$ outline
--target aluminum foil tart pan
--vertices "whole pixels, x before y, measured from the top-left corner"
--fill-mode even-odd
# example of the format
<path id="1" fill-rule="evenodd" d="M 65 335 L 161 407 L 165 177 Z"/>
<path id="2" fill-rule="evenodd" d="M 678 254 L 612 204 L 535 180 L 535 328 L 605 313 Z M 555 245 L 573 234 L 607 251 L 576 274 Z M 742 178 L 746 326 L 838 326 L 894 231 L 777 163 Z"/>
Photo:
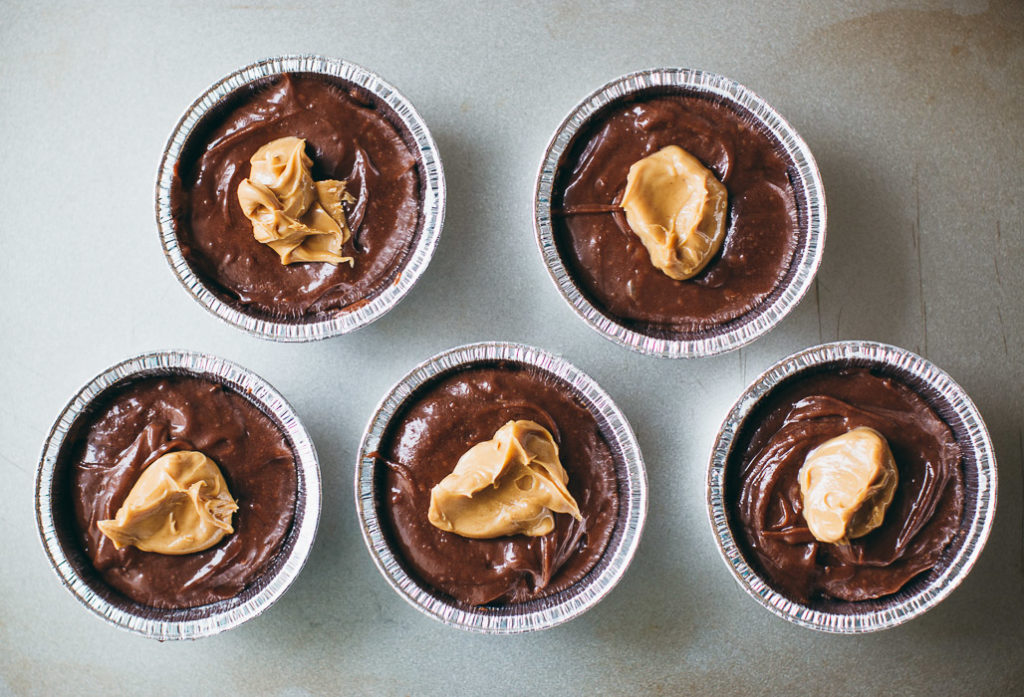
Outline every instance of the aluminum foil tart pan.
<path id="1" fill-rule="evenodd" d="M 541 255 L 558 290 L 577 314 L 592 328 L 610 340 L 638 352 L 664 357 L 686 358 L 716 355 L 745 346 L 774 328 L 799 303 L 811 285 L 822 258 L 826 227 L 826 208 L 823 184 L 815 161 L 806 143 L 780 114 L 751 90 L 728 78 L 705 71 L 685 68 L 661 68 L 640 71 L 615 79 L 583 99 L 560 124 L 545 151 L 536 180 L 534 200 L 534 224 Z M 768 133 L 788 162 L 787 173 L 795 193 L 797 210 L 797 245 L 790 267 L 782 281 L 763 302 L 735 319 L 693 333 L 632 327 L 598 307 L 581 286 L 559 248 L 553 226 L 553 207 L 558 169 L 579 134 L 584 131 L 590 122 L 618 102 L 646 95 L 704 96 L 729 106 Z"/>
<path id="2" fill-rule="evenodd" d="M 707 474 L 707 504 L 710 523 L 722 558 L 741 587 L 764 607 L 776 615 L 802 627 L 839 634 L 859 634 L 891 628 L 919 616 L 942 601 L 963 581 L 981 552 L 991 530 L 996 504 L 997 466 L 989 433 L 974 403 L 951 377 L 926 359 L 902 348 L 868 341 L 842 341 L 812 347 L 789 356 L 766 371 L 745 390 L 725 418 L 712 451 Z M 964 478 L 964 507 L 960 531 L 947 546 L 935 567 L 914 577 L 895 594 L 858 602 L 835 601 L 827 611 L 793 601 L 772 588 L 748 560 L 744 549 L 737 541 L 739 521 L 732 521 L 728 511 L 726 475 L 731 455 L 747 419 L 772 392 L 796 376 L 855 367 L 869 368 L 873 374 L 895 379 L 911 388 L 948 424 L 962 452 L 961 465 Z"/>
<path id="3" fill-rule="evenodd" d="M 216 356 L 184 351 L 160 351 L 132 357 L 104 371 L 79 390 L 62 411 L 45 442 L 36 476 L 35 499 L 37 524 L 43 547 L 58 578 L 80 603 L 112 625 L 143 636 L 161 640 L 194 639 L 213 635 L 237 626 L 265 611 L 284 593 L 298 575 L 310 553 L 319 520 L 321 505 L 321 476 L 314 446 L 292 408 L 272 386 L 251 371 Z M 188 609 L 159 609 L 134 602 L 105 583 L 82 550 L 75 524 L 68 513 L 67 466 L 63 453 L 71 446 L 81 428 L 88 425 L 93 405 L 110 391 L 142 378 L 170 375 L 192 376 L 220 384 L 248 400 L 273 421 L 291 447 L 296 462 L 297 488 L 293 523 L 277 555 L 261 578 L 233 598 Z"/>
<path id="4" fill-rule="evenodd" d="M 433 138 L 422 118 L 410 102 L 393 86 L 371 71 L 343 60 L 313 55 L 288 55 L 265 59 L 244 67 L 216 82 L 188 107 L 174 129 L 165 147 L 158 171 L 156 190 L 156 216 L 162 246 L 168 262 L 177 278 L 194 299 L 220 319 L 257 337 L 284 342 L 313 341 L 351 332 L 373 322 L 394 307 L 411 289 L 424 272 L 436 248 L 443 225 L 446 199 L 446 187 L 441 160 Z M 225 301 L 186 260 L 179 237 L 172 196 L 172 185 L 180 159 L 190 139 L 206 116 L 227 98 L 239 90 L 284 73 L 319 74 L 335 78 L 367 91 L 392 110 L 400 121 L 417 158 L 420 175 L 419 223 L 412 245 L 394 278 L 374 294 L 339 310 L 305 319 L 275 319 L 248 313 Z"/>
<path id="5" fill-rule="evenodd" d="M 355 475 L 356 504 L 363 536 L 377 567 L 396 592 L 423 613 L 451 627 L 488 634 L 514 634 L 549 628 L 573 619 L 597 604 L 623 576 L 636 550 L 645 521 L 647 504 L 647 480 L 641 452 L 629 423 L 607 394 L 587 375 L 562 358 L 536 348 L 514 343 L 488 342 L 450 349 L 417 366 L 393 387 L 372 415 L 362 440 Z M 527 602 L 501 605 L 468 606 L 426 585 L 409 573 L 382 523 L 381 467 L 385 467 L 378 452 L 390 423 L 422 387 L 466 368 L 508 363 L 529 366 L 547 374 L 564 384 L 593 414 L 615 458 L 620 511 L 610 540 L 599 562 L 584 578 L 560 593 Z"/>

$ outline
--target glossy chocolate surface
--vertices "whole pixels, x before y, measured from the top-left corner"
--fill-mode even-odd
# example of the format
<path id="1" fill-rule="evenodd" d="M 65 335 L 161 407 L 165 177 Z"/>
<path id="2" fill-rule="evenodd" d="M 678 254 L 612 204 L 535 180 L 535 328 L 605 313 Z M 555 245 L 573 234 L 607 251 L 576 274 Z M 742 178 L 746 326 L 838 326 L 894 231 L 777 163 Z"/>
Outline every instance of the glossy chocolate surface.
<path id="1" fill-rule="evenodd" d="M 396 278 L 418 232 L 421 185 L 417 159 L 393 111 L 364 90 L 324 75 L 285 74 L 231 94 L 198 125 L 182 153 L 172 187 L 172 206 L 183 256 L 201 279 L 227 303 L 253 315 L 275 319 L 317 318 L 372 298 Z M 306 139 L 306 153 L 313 159 L 313 179 L 344 179 L 357 202 L 345 207 L 353 238 L 343 246 L 343 253 L 355 257 L 355 264 L 299 263 L 284 266 L 275 252 L 254 239 L 252 225 L 243 214 L 237 199 L 238 184 L 250 173 L 250 158 L 262 145 L 287 135 Z"/>
<path id="2" fill-rule="evenodd" d="M 518 603 L 558 593 L 584 578 L 602 556 L 616 523 L 618 512 L 618 485 L 613 454 L 593 415 L 565 384 L 537 369 L 508 363 L 468 368 L 429 384 L 396 416 L 382 440 L 382 520 L 404 564 L 413 576 L 460 602 L 470 605 Z M 538 538 L 521 535 L 484 540 L 464 538 L 434 527 L 427 519 L 431 489 L 453 469 L 457 461 L 471 446 L 491 438 L 500 427 L 512 419 L 530 419 L 549 429 L 560 449 L 560 458 L 569 478 L 568 489 L 578 503 L 583 519 L 580 523 L 568 514 L 555 514 L 555 530 Z"/>
<path id="3" fill-rule="evenodd" d="M 732 526 L 749 562 L 761 571 L 769 585 L 793 600 L 809 604 L 824 600 L 861 601 L 895 593 L 916 576 L 934 567 L 960 530 L 965 491 L 960 449 L 950 428 L 920 395 L 898 380 L 877 375 L 862 367 L 800 375 L 776 389 L 747 418 L 728 466 L 726 495 Z M 888 440 L 900 475 L 895 496 L 880 527 L 845 546 L 818 542 L 810 533 L 803 518 L 797 474 L 808 452 L 827 440 L 859 426 L 873 427 Z"/>
<path id="4" fill-rule="evenodd" d="M 711 97 L 678 94 L 642 95 L 615 102 L 584 125 L 558 166 L 553 189 L 553 230 L 559 252 L 579 287 L 597 308 L 631 329 L 655 336 L 677 337 L 690 336 L 757 310 L 787 277 L 798 242 L 796 200 L 788 169 L 791 163 L 775 140 L 748 115 L 739 114 L 734 107 Z M 648 251 L 630 228 L 620 207 L 630 165 L 668 145 L 678 145 L 695 156 L 725 185 L 729 197 L 726 239 L 721 250 L 696 277 L 682 281 L 674 280 L 652 265 Z"/>
<path id="5" fill-rule="evenodd" d="M 156 608 L 183 608 L 199 606 L 234 597 L 259 578 L 275 558 L 292 525 L 296 500 L 297 480 L 294 454 L 278 427 L 250 401 L 220 385 L 191 376 L 145 377 L 101 397 L 78 436 L 69 442 L 66 452 L 70 502 L 81 548 L 107 584 L 136 602 Z M 174 450 L 199 450 L 216 461 L 239 508 L 232 518 L 234 532 L 206 551 L 177 556 L 148 553 L 129 546 L 119 550 L 97 529 L 96 521 L 113 518 L 142 471 L 161 455 Z"/>

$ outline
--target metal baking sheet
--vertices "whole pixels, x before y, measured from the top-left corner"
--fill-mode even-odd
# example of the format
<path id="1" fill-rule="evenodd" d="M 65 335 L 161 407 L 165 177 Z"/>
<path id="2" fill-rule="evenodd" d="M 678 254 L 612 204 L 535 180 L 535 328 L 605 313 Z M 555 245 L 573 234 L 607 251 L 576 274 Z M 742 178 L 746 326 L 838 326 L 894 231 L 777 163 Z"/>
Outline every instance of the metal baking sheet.
<path id="1" fill-rule="evenodd" d="M 2 347 L 0 415 L 3 544 L 0 566 L 0 695 L 220 693 L 282 695 L 432 695 L 554 692 L 589 695 L 810 693 L 1019 694 L 1024 681 L 1024 567 L 1021 470 L 1024 447 L 1024 198 L 1024 8 L 1012 0 L 976 0 L 608 3 L 292 2 L 39 3 L 8 0 L 0 18 L 0 227 L 5 247 L 0 264 Z M 643 540 L 623 580 L 595 609 L 557 628 L 517 637 L 481 636 L 446 627 L 409 607 L 381 578 L 360 536 L 352 486 L 358 441 L 377 402 L 412 366 L 449 347 L 484 340 L 521 341 L 565 356 L 604 388 L 633 424 L 649 476 L 649 510 Z M 911 349 L 950 373 L 975 401 L 990 430 L 999 464 L 999 499 L 992 534 L 972 573 L 941 605 L 900 627 L 864 636 L 829 636 L 791 625 L 763 609 L 740 589 L 720 559 L 705 512 L 705 465 L 718 427 L 735 398 L 757 374 L 790 353 L 833 339 L 872 339 Z M 659 65 L 701 68 L 730 77 L 765 97 L 806 140 L 819 166 L 829 201 L 828 242 L 816 282 L 799 306 L 768 335 L 734 353 L 676 362 L 637 354 L 605 340 L 576 317 L 549 280 L 533 234 L 532 190 L 544 148 L 560 121 L 582 97 L 618 75 Z M 409 296 L 378 322 L 348 335 L 307 345 L 278 344 L 249 337 L 207 313 L 180 287 L 163 258 L 154 213 L 156 172 L 163 145 L 186 107 L 213 81 L 264 56 L 309 52 L 349 60 L 381 75 L 415 104 L 437 142 L 447 177 L 447 221 L 433 260 Z M 257 619 L 207 640 L 159 644 L 109 626 L 82 608 L 54 577 L 35 531 L 31 487 L 43 440 L 63 405 L 91 376 L 129 356 L 170 347 L 221 355 L 262 375 L 292 404 L 315 442 L 323 475 L 323 515 L 309 561 L 286 595 Z"/>

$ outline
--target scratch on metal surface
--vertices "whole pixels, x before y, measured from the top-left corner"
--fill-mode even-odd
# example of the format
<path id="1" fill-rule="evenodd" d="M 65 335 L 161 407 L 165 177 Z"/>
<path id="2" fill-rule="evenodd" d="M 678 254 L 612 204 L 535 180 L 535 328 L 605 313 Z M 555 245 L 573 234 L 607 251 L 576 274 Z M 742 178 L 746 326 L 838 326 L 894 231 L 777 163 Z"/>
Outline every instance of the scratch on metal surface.
<path id="1" fill-rule="evenodd" d="M 920 306 L 923 328 L 923 356 L 928 357 L 928 333 L 927 308 L 923 285 L 922 256 L 920 210 L 920 196 L 918 176 L 918 166 L 915 162 L 913 179 L 915 191 L 915 205 L 916 209 L 915 222 L 913 228 L 913 240 L 917 257 L 917 264 Z"/>
<path id="2" fill-rule="evenodd" d="M 1018 426 L 1018 436 L 1019 464 L 1022 474 L 1024 474 L 1024 429 Z M 1022 519 L 1021 528 L 1021 540 L 1020 563 L 1019 571 L 1024 577 L 1024 519 Z M 1021 491 L 1022 501 L 1024 501 L 1024 476 L 1022 476 L 1021 487 Z"/>
<path id="3" fill-rule="evenodd" d="M 250 11 L 254 10 L 273 11 L 287 10 L 294 11 L 307 11 L 311 9 L 310 7 L 285 4 L 283 3 L 279 5 L 239 4 L 230 5 L 229 9 L 233 10 Z"/>
<path id="4" fill-rule="evenodd" d="M 1004 353 L 1009 357 L 1008 344 L 1005 324 L 1004 322 L 1000 307 L 997 304 L 996 308 L 999 319 L 1001 334 L 1004 347 Z"/>
<path id="5" fill-rule="evenodd" d="M 0 459 L 9 464 L 13 467 L 24 473 L 29 474 L 33 473 L 23 465 L 14 459 L 0 452 Z"/>
<path id="6" fill-rule="evenodd" d="M 840 327 L 843 309 L 840 305 L 838 312 L 836 322 L 835 335 L 834 339 L 838 340 L 840 337 Z"/>

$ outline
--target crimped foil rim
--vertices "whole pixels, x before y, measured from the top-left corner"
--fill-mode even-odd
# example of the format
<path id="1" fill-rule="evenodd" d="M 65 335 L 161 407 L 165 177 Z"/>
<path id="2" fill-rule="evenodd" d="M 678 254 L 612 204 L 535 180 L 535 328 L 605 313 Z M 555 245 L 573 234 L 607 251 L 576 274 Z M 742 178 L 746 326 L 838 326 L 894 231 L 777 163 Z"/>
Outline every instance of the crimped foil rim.
<path id="1" fill-rule="evenodd" d="M 706 71 L 687 68 L 654 68 L 631 73 L 611 81 L 582 100 L 559 125 L 546 149 L 538 172 L 534 198 L 534 227 L 541 255 L 555 285 L 573 310 L 593 329 L 614 342 L 640 353 L 671 358 L 688 358 L 717 355 L 745 346 L 774 328 L 802 299 L 812 284 L 823 254 L 827 215 L 823 183 L 815 161 L 806 143 L 780 114 L 758 95 L 734 80 Z M 756 311 L 746 322 L 742 317 L 730 323 L 736 325 L 720 334 L 697 339 L 671 339 L 654 337 L 632 330 L 601 312 L 580 290 L 560 257 L 554 238 L 551 210 L 554 180 L 559 162 L 575 136 L 592 115 L 610 103 L 630 94 L 658 87 L 678 87 L 717 96 L 740 106 L 758 119 L 779 141 L 794 164 L 803 185 L 798 191 L 798 205 L 807 211 L 805 230 L 806 243 L 796 250 L 792 264 L 796 271 L 768 307 Z"/>
<path id="2" fill-rule="evenodd" d="M 51 429 L 44 444 L 35 480 L 36 521 L 41 542 L 53 569 L 65 587 L 88 609 L 109 623 L 138 635 L 160 640 L 199 639 L 233 628 L 265 611 L 285 592 L 300 572 L 308 557 L 316 534 L 321 508 L 321 476 L 315 447 L 291 406 L 278 391 L 256 374 L 234 363 L 212 355 L 187 351 L 168 350 L 145 353 L 125 360 L 107 369 L 88 382 L 67 403 Z M 111 604 L 93 590 L 77 572 L 62 547 L 54 520 L 51 495 L 58 456 L 69 430 L 98 396 L 128 379 L 163 374 L 189 374 L 225 383 L 270 414 L 293 446 L 296 459 L 299 492 L 292 532 L 288 535 L 295 540 L 282 564 L 275 561 L 276 574 L 260 591 L 243 603 L 196 619 L 163 620 L 142 616 Z M 216 603 L 189 610 L 216 607 Z"/>
<path id="3" fill-rule="evenodd" d="M 783 359 L 756 378 L 737 400 L 723 422 L 711 453 L 707 475 L 707 511 L 719 552 L 735 579 L 746 592 L 774 614 L 802 627 L 836 634 L 861 634 L 895 627 L 926 612 L 948 596 L 964 579 L 980 554 L 989 535 L 994 518 L 997 488 L 997 465 L 990 436 L 978 409 L 960 385 L 931 362 L 905 349 L 882 343 L 867 341 L 840 341 L 811 347 Z M 963 544 L 939 575 L 917 593 L 891 606 L 857 614 L 843 614 L 820 611 L 790 600 L 770 587 L 746 562 L 729 526 L 724 495 L 725 468 L 736 437 L 745 419 L 762 399 L 783 380 L 819 365 L 855 361 L 903 370 L 916 376 L 946 400 L 968 434 L 969 442 L 960 444 L 974 452 L 978 489 L 973 508 L 963 511 L 970 522 Z"/>
<path id="4" fill-rule="evenodd" d="M 621 579 L 635 554 L 643 529 L 647 508 L 647 477 L 639 445 L 627 419 L 610 397 L 594 380 L 566 360 L 536 347 L 511 342 L 482 342 L 449 349 L 419 364 L 390 389 L 370 418 L 360 446 L 355 473 L 355 499 L 363 538 L 377 567 L 393 589 L 419 611 L 450 626 L 474 632 L 493 634 L 514 634 L 550 628 L 571 620 L 597 604 Z M 430 592 L 406 573 L 382 530 L 377 513 L 374 480 L 375 454 L 390 421 L 405 402 L 422 385 L 440 375 L 476 364 L 505 361 L 536 367 L 568 383 L 598 418 L 606 423 L 611 434 L 610 445 L 624 463 L 627 478 L 620 477 L 620 503 L 619 524 L 624 532 L 613 537 L 597 565 L 585 578 L 566 591 L 546 598 L 496 609 L 466 608 Z"/>
<path id="5" fill-rule="evenodd" d="M 156 218 L 164 254 L 176 277 L 194 299 L 215 316 L 253 336 L 281 342 L 302 342 L 324 339 L 353 331 L 371 323 L 386 313 L 405 297 L 428 266 L 439 240 L 445 216 L 446 186 L 442 163 L 435 141 L 417 110 L 395 87 L 376 74 L 358 65 L 340 59 L 303 54 L 267 58 L 238 69 L 212 85 L 188 107 L 169 137 L 159 165 L 156 187 Z M 178 240 L 171 205 L 171 186 L 175 168 L 185 144 L 202 117 L 223 98 L 242 86 L 263 78 L 290 72 L 318 73 L 342 79 L 362 87 L 380 99 L 392 109 L 412 135 L 423 166 L 422 226 L 413 248 L 395 281 L 369 301 L 350 311 L 310 322 L 278 321 L 249 315 L 219 299 L 192 270 L 184 258 Z"/>

